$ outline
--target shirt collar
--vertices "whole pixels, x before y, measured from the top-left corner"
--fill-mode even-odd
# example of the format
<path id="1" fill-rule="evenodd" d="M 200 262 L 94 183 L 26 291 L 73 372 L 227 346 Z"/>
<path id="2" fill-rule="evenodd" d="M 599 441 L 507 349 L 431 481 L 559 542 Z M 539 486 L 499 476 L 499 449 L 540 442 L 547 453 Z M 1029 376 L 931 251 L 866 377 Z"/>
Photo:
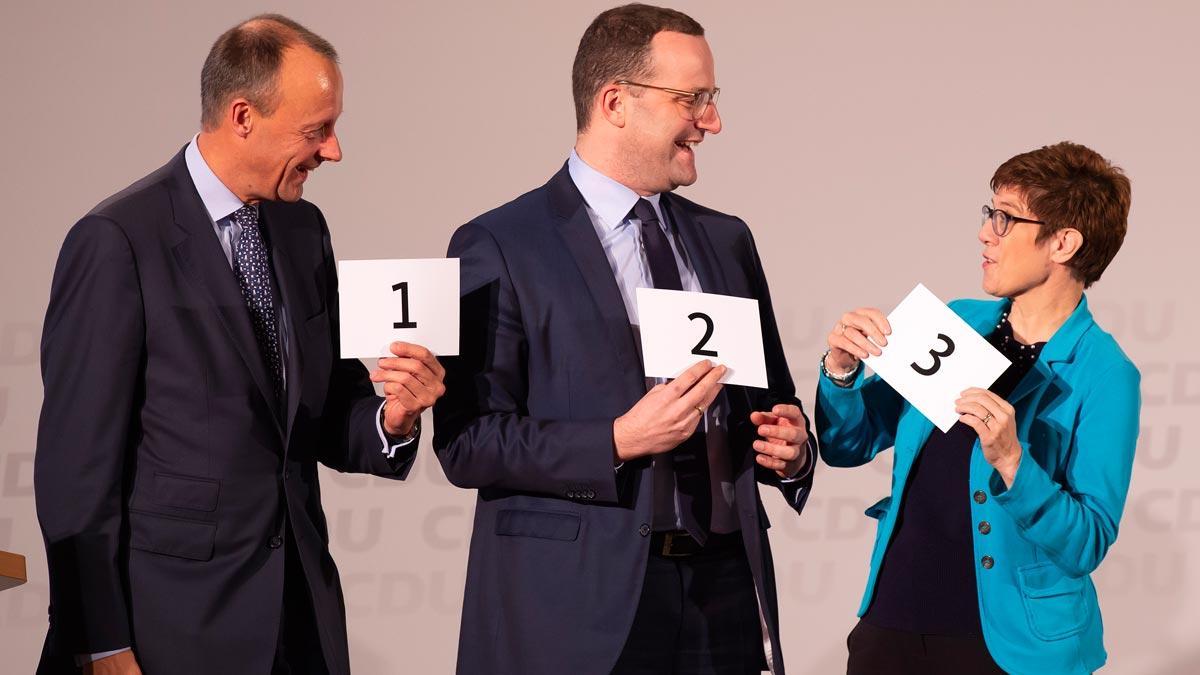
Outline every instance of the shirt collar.
<path id="1" fill-rule="evenodd" d="M 193 137 L 185 151 L 185 161 L 189 174 L 210 217 L 214 223 L 220 222 L 245 205 L 237 196 L 228 189 L 215 174 L 204 159 L 198 147 L 197 136 Z"/>
<path id="2" fill-rule="evenodd" d="M 599 219 L 601 226 L 608 230 L 614 229 L 624 224 L 628 215 L 640 197 L 636 192 L 593 168 L 580 158 L 573 148 L 567 163 L 570 176 L 586 202 Z M 660 223 L 664 222 L 660 204 L 661 193 L 645 197 L 651 204 L 659 217 Z"/>

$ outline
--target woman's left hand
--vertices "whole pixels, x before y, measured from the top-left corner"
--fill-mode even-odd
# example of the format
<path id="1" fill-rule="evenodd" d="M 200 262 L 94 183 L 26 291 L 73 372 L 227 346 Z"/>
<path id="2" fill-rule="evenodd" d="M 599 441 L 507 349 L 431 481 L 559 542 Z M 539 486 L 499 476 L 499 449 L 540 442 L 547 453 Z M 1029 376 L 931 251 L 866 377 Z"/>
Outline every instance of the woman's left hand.
<path id="1" fill-rule="evenodd" d="M 960 421 L 974 429 L 978 434 L 985 459 L 997 470 L 1007 486 L 1012 486 L 1022 455 L 1022 449 L 1017 437 L 1014 407 L 999 396 L 983 388 L 971 388 L 964 391 L 956 402 L 955 410 L 960 414 Z"/>

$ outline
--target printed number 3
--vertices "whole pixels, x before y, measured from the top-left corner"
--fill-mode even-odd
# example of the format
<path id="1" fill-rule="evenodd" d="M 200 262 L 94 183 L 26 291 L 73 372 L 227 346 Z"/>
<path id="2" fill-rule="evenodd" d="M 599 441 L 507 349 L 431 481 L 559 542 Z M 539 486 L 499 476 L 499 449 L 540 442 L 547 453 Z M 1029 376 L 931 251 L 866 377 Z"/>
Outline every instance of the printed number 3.
<path id="1" fill-rule="evenodd" d="M 692 354 L 703 356 L 718 357 L 718 352 L 714 350 L 708 350 L 703 348 L 711 338 L 714 330 L 714 325 L 711 317 L 701 312 L 694 312 L 688 316 L 689 320 L 702 319 L 706 325 L 706 332 L 692 350 Z"/>
<path id="2" fill-rule="evenodd" d="M 931 376 L 940 370 L 942 358 L 950 356 L 955 351 L 955 345 L 949 336 L 939 333 L 936 337 L 945 343 L 946 347 L 944 351 L 929 350 L 930 357 L 933 357 L 933 363 L 930 367 L 926 368 L 919 366 L 915 361 L 910 365 L 916 372 L 924 376 Z"/>

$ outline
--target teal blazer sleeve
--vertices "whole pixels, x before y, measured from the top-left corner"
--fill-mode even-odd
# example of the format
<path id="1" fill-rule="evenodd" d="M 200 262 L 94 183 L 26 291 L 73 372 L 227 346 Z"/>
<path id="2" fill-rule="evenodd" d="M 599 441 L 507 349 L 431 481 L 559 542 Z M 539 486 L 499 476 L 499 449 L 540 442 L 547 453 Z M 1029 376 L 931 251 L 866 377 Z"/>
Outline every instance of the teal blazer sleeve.
<path id="1" fill-rule="evenodd" d="M 1116 538 L 1130 480 L 1139 427 L 1140 393 L 1140 374 L 1130 361 L 1120 361 L 1097 377 L 1079 409 L 1079 418 L 1065 471 L 1065 485 L 1055 481 L 1040 464 L 1032 460 L 1025 449 L 1012 485 L 1006 488 L 998 473 L 993 473 L 989 486 L 996 501 L 1012 516 L 1022 537 L 1040 549 L 1061 569 L 1073 576 L 1082 576 L 1095 570 Z"/>

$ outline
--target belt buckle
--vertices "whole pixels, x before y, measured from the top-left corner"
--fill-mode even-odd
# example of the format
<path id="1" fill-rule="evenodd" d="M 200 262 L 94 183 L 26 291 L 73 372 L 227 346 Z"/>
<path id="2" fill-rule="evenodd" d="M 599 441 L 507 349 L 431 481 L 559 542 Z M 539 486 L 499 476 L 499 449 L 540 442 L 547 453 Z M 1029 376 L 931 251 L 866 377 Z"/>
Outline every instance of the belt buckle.
<path id="1" fill-rule="evenodd" d="M 665 557 L 687 557 L 691 553 L 677 552 L 672 552 L 672 545 L 676 538 L 690 537 L 687 533 L 665 532 L 663 536 L 663 545 L 661 554 Z"/>

